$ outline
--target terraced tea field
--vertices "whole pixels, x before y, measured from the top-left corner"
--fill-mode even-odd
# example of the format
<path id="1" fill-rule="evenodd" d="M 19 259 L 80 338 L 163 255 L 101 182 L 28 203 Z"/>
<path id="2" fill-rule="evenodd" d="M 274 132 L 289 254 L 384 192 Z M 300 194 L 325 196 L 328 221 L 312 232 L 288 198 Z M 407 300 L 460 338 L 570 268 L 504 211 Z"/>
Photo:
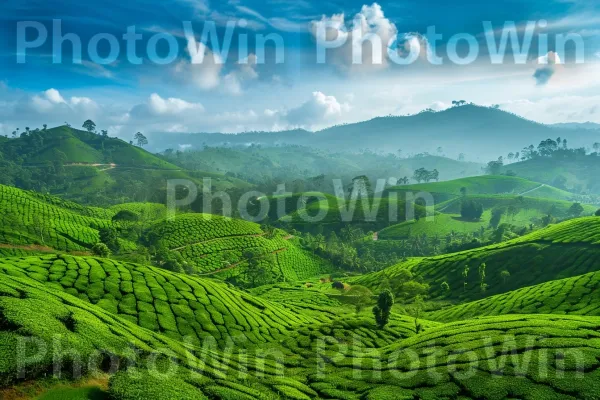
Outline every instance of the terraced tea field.
<path id="1" fill-rule="evenodd" d="M 541 399 L 594 399 L 600 396 L 600 389 L 597 385 L 600 363 L 600 318 L 556 316 L 503 316 L 446 324 L 429 323 L 422 333 L 394 330 L 394 324 L 409 326 L 411 319 L 392 321 L 392 328 L 375 330 L 362 318 L 350 318 L 301 327 L 281 341 L 271 342 L 268 357 L 257 353 L 234 353 L 199 347 L 138 326 L 120 316 L 59 290 L 54 290 L 26 276 L 13 276 L 3 273 L 0 277 L 0 318 L 3 328 L 0 332 L 0 365 L 1 387 L 19 381 L 16 354 L 19 335 L 35 338 L 36 342 L 76 350 L 85 361 L 95 356 L 96 364 L 111 374 L 108 393 L 115 400 L 150 398 L 284 399 L 334 398 L 339 399 L 425 399 L 456 398 L 499 399 L 508 398 Z M 28 378 L 35 378 L 51 368 L 54 353 L 48 352 L 40 357 L 24 360 Z M 126 369 L 117 370 L 117 360 L 128 360 L 127 365 L 136 368 L 136 373 Z M 62 371 L 69 371 L 69 353 L 66 352 Z M 148 365 L 158 366 L 163 373 L 146 371 Z M 98 351 L 106 356 L 97 358 Z M 4 267 L 16 271 L 19 267 Z"/>
<path id="2" fill-rule="evenodd" d="M 5 243 L 44 244 L 63 251 L 85 250 L 98 242 L 98 229 L 112 225 L 111 220 L 113 213 L 100 209 L 83 207 L 73 203 L 58 200 L 57 198 L 38 194 L 0 185 L 0 206 L 2 221 L 1 233 Z"/>
<path id="3" fill-rule="evenodd" d="M 514 314 L 559 314 L 600 316 L 600 271 L 571 278 L 550 281 L 546 283 L 520 289 L 499 295 L 488 297 L 484 299 L 455 306 L 429 314 L 428 317 L 437 321 L 450 321 L 466 319 L 482 316 L 488 316 Z"/>
<path id="4" fill-rule="evenodd" d="M 590 217 L 573 220 L 546 228 L 514 240 L 495 245 L 457 253 L 426 258 L 414 258 L 381 271 L 355 278 L 352 282 L 377 290 L 385 282 L 393 281 L 400 271 L 407 267 L 416 276 L 430 284 L 431 288 L 429 295 L 435 299 L 470 301 L 558 279 L 572 277 L 600 270 L 600 263 L 598 241 L 600 229 L 600 218 Z M 479 268 L 482 264 L 486 265 L 483 291 Z M 449 287 L 446 291 L 442 287 L 444 281 Z M 507 271 L 509 276 L 503 278 L 503 271 Z"/>
<path id="5" fill-rule="evenodd" d="M 0 260 L 0 272 L 7 275 L 31 278 L 53 289 L 69 294 L 149 330 L 160 333 L 175 340 L 187 339 L 200 344 L 206 337 L 215 338 L 219 345 L 224 347 L 229 340 L 246 342 L 242 346 L 256 345 L 283 338 L 297 325 L 317 322 L 314 318 L 296 314 L 282 307 L 233 290 L 223 283 L 217 281 L 179 275 L 157 268 L 88 257 L 53 256 L 13 258 Z"/>
<path id="6" fill-rule="evenodd" d="M 271 233 L 263 232 L 258 224 L 246 221 L 205 214 L 182 214 L 171 220 L 157 222 L 147 235 L 149 243 L 162 243 L 171 251 L 179 253 L 188 264 L 192 266 L 199 275 L 208 275 L 222 279 L 235 278 L 239 281 L 244 281 L 248 260 L 248 251 L 258 255 L 258 263 L 263 264 L 270 274 L 270 281 L 292 281 L 304 279 L 329 272 L 333 269 L 328 263 L 303 250 L 296 244 L 296 240 L 285 232 L 277 229 Z"/>

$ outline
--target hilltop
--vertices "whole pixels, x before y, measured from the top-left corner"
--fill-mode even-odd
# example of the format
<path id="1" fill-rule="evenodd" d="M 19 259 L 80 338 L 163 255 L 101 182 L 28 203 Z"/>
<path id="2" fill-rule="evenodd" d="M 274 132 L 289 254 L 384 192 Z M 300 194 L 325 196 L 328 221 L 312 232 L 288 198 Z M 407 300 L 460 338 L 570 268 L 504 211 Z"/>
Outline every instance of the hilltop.
<path id="1" fill-rule="evenodd" d="M 18 138 L 0 141 L 0 183 L 62 196 L 67 199 L 94 205 L 104 205 L 135 201 L 166 202 L 167 179 L 184 179 L 200 186 L 203 178 L 211 178 L 214 186 L 217 190 L 225 190 L 233 187 L 248 188 L 249 184 L 240 180 L 220 174 L 199 171 L 193 172 L 186 171 L 139 147 L 119 139 L 79 130 L 66 126 L 49 129 L 30 131 Z"/>
<path id="2" fill-rule="evenodd" d="M 121 167 L 174 170 L 179 168 L 159 158 L 139 147 L 135 146 L 120 139 L 80 130 L 65 126 L 60 127 L 37 131 L 31 131 L 28 135 L 15 139 L 6 141 L 0 144 L 0 151 L 9 159 L 21 158 L 25 166 L 38 166 L 48 163 L 54 163 L 58 160 L 65 165 L 94 165 L 110 167 L 110 163 Z"/>

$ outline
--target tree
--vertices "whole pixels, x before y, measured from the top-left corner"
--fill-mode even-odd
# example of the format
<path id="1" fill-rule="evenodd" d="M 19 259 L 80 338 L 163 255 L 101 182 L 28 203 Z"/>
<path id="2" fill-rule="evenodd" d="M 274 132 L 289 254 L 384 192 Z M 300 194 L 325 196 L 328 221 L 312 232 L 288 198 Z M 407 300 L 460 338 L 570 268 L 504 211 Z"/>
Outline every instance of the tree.
<path id="1" fill-rule="evenodd" d="M 107 136 L 108 138 L 108 131 L 106 130 L 101 130 L 101 135 L 106 138 Z"/>
<path id="2" fill-rule="evenodd" d="M 415 297 L 413 302 L 407 309 L 408 313 L 415 318 L 415 333 L 419 334 L 422 329 L 422 325 L 418 321 L 419 318 L 425 307 L 424 298 L 420 295 Z"/>
<path id="3" fill-rule="evenodd" d="M 135 140 L 138 147 L 143 147 L 148 144 L 148 140 L 147 139 L 141 132 L 137 132 L 134 136 L 134 140 Z"/>
<path id="4" fill-rule="evenodd" d="M 461 187 L 460 190 L 461 196 L 463 196 L 463 197 L 467 195 L 468 189 L 465 187 Z"/>
<path id="5" fill-rule="evenodd" d="M 243 252 L 243 256 L 246 260 L 248 264 L 245 273 L 245 277 L 251 287 L 259 286 L 270 283 L 271 279 L 269 264 L 273 263 L 273 255 L 270 253 L 265 253 L 258 249 L 248 249 Z"/>
<path id="6" fill-rule="evenodd" d="M 443 293 L 447 293 L 450 292 L 450 288 L 449 284 L 445 281 L 441 283 L 441 289 Z"/>
<path id="7" fill-rule="evenodd" d="M 487 264 L 483 263 L 479 266 L 478 270 L 480 278 L 480 287 L 482 292 L 485 292 L 486 290 L 488 285 L 485 283 L 486 271 L 486 265 Z"/>
<path id="8" fill-rule="evenodd" d="M 40 238 L 42 244 L 45 244 L 44 235 L 45 232 L 48 228 L 47 223 L 45 218 L 38 213 L 34 213 L 33 218 L 33 226 L 35 231 Z"/>
<path id="9" fill-rule="evenodd" d="M 492 175 L 499 175 L 504 164 L 501 157 L 496 161 L 489 161 L 485 169 L 487 174 Z"/>
<path id="10" fill-rule="evenodd" d="M 112 217 L 112 221 L 114 222 L 119 221 L 124 221 L 133 222 L 139 220 L 139 216 L 135 213 L 129 210 L 122 210 Z"/>
<path id="11" fill-rule="evenodd" d="M 93 254 L 100 257 L 105 258 L 109 257 L 111 253 L 110 250 L 106 244 L 99 242 L 94 245 L 91 250 Z"/>
<path id="12" fill-rule="evenodd" d="M 83 123 L 82 127 L 91 133 L 96 131 L 96 125 L 92 120 L 88 119 Z"/>
<path id="13" fill-rule="evenodd" d="M 503 280 L 504 284 L 506 284 L 508 279 L 509 279 L 511 275 L 509 271 L 508 270 L 504 270 L 502 271 L 501 271 L 500 275 Z"/>
<path id="14" fill-rule="evenodd" d="M 367 288 L 359 285 L 355 285 L 350 288 L 346 293 L 344 297 L 349 303 L 355 306 L 355 311 L 357 315 L 366 307 L 371 303 L 373 295 L 371 291 Z"/>
<path id="15" fill-rule="evenodd" d="M 483 206 L 482 204 L 469 199 L 464 199 L 461 203 L 461 214 L 462 218 L 473 221 L 479 220 L 483 213 Z"/>
<path id="16" fill-rule="evenodd" d="M 100 242 L 104 243 L 114 253 L 118 253 L 121 247 L 116 229 L 112 228 L 101 228 L 99 231 Z"/>
<path id="17" fill-rule="evenodd" d="M 568 215 L 573 217 L 577 217 L 581 215 L 582 214 L 584 210 L 583 206 L 579 203 L 578 204 L 577 202 L 572 204 L 568 211 Z"/>
<path id="18" fill-rule="evenodd" d="M 600 217 L 600 209 L 599 209 L 595 212 L 595 216 Z"/>
<path id="19" fill-rule="evenodd" d="M 463 291 L 466 292 L 466 288 L 468 283 L 467 281 L 469 272 L 469 267 L 467 266 L 465 266 L 461 274 L 463 278 Z"/>
<path id="20" fill-rule="evenodd" d="M 390 315 L 391 309 L 394 303 L 394 298 L 392 293 L 388 288 L 380 294 L 378 299 L 377 304 L 373 309 L 373 312 L 377 326 L 382 329 L 388 324 Z"/>
<path id="21" fill-rule="evenodd" d="M 490 219 L 490 223 L 489 223 L 492 228 L 495 229 L 499 226 L 501 220 L 506 210 L 504 207 L 499 207 L 492 209 L 492 215 Z"/>

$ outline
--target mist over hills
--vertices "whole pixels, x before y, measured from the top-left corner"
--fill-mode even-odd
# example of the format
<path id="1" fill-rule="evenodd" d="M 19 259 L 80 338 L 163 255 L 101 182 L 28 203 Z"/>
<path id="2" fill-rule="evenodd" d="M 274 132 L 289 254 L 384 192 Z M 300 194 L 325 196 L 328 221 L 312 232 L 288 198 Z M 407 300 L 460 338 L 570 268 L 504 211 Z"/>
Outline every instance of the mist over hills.
<path id="1" fill-rule="evenodd" d="M 152 134 L 152 150 L 161 151 L 176 144 L 184 148 L 200 148 L 204 146 L 242 145 L 259 144 L 265 146 L 274 146 L 280 144 L 294 144 L 338 151 L 356 151 L 364 149 L 396 153 L 400 149 L 406 154 L 416 154 L 425 152 L 445 154 L 450 157 L 456 157 L 463 152 L 469 160 L 488 161 L 511 152 L 518 151 L 525 146 L 536 144 L 545 139 L 560 137 L 567 138 L 571 146 L 591 146 L 597 135 L 587 127 L 570 124 L 566 125 L 544 125 L 495 108 L 479 106 L 470 104 L 437 112 L 427 110 L 415 115 L 379 117 L 363 122 L 334 126 L 317 132 L 312 132 L 300 129 L 275 132 L 248 132 L 237 134 L 216 133 L 168 134 Z"/>

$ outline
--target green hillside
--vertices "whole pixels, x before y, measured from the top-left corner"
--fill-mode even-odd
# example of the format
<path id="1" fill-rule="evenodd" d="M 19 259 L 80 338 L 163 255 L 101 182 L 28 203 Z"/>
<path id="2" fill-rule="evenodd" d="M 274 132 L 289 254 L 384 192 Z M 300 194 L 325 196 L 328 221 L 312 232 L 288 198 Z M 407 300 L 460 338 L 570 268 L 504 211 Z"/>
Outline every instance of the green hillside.
<path id="1" fill-rule="evenodd" d="M 272 180 L 285 181 L 290 189 L 296 191 L 303 189 L 294 186 L 294 181 L 298 179 L 306 179 L 311 187 L 303 190 L 322 190 L 333 194 L 332 179 L 341 179 L 346 182 L 359 175 L 366 175 L 373 181 L 387 177 L 411 177 L 416 169 L 423 168 L 430 170 L 437 169 L 442 180 L 446 180 L 481 174 L 483 165 L 477 163 L 461 161 L 438 155 L 421 154 L 413 157 L 406 151 L 398 153 L 397 148 L 383 154 L 366 150 L 347 153 L 294 145 L 263 146 L 246 144 L 229 147 L 229 143 L 220 143 L 218 147 L 210 147 L 200 143 L 193 145 L 193 149 L 179 154 L 171 149 L 162 153 L 164 158 L 189 170 L 198 170 L 237 176 L 250 182 L 263 182 Z M 195 134 L 179 138 L 182 141 L 194 143 Z M 231 135 L 229 137 L 238 139 L 244 135 Z M 317 179 L 322 176 L 322 180 Z"/>
<path id="2" fill-rule="evenodd" d="M 489 229 L 494 209 L 502 209 L 502 215 L 496 225 L 504 223 L 529 229 L 531 225 L 539 226 L 545 216 L 550 215 L 554 218 L 563 219 L 574 217 L 568 213 L 573 202 L 544 198 L 523 196 L 499 195 L 468 195 L 462 198 L 451 199 L 440 204 L 435 207 L 439 212 L 434 215 L 431 220 L 422 219 L 417 221 L 409 221 L 387 227 L 379 232 L 379 239 L 394 240 L 405 239 L 411 236 L 418 235 L 437 236 L 442 237 L 454 233 L 469 234 L 478 233 L 483 229 Z M 462 218 L 460 213 L 461 203 L 464 199 L 475 201 L 483 206 L 484 211 L 480 219 L 473 221 Z M 582 215 L 592 215 L 597 210 L 597 206 L 582 204 L 583 210 Z"/>
<path id="3" fill-rule="evenodd" d="M 86 204 L 101 205 L 146 201 L 165 203 L 167 183 L 168 179 L 184 179 L 200 187 L 204 178 L 212 178 L 213 189 L 219 191 L 234 188 L 249 188 L 249 184 L 233 177 L 227 177 L 221 174 L 201 171 L 192 172 L 186 171 L 141 148 L 119 139 L 79 130 L 66 126 L 51 129 L 30 131 L 21 137 L 0 142 L 0 183 L 40 192 L 49 193 Z"/>
<path id="4" fill-rule="evenodd" d="M 126 203 L 106 209 L 86 207 L 54 197 L 0 185 L 0 216 L 2 223 L 0 230 L 0 242 L 8 246 L 1 251 L 7 255 L 27 254 L 26 249 L 16 252 L 8 247 L 37 245 L 42 248 L 33 250 L 76 252 L 90 252 L 93 246 L 100 241 L 99 231 L 105 228 L 114 229 L 117 233 L 121 256 L 138 251 L 141 246 L 178 255 L 189 272 L 245 284 L 251 281 L 267 283 L 302 279 L 330 272 L 333 268 L 327 262 L 301 249 L 296 238 L 278 229 L 267 233 L 256 223 L 204 214 L 181 214 L 172 220 L 165 220 L 166 209 L 164 205 L 148 203 Z M 136 221 L 112 220 L 123 209 L 136 214 Z M 254 269 L 261 270 L 254 275 L 249 276 L 248 272 Z"/>
<path id="5" fill-rule="evenodd" d="M 88 257 L 50 256 L 19 258 L 8 258 L 0 261 L 0 273 L 14 277 L 27 277 L 44 284 L 47 288 L 66 293 L 149 330 L 180 341 L 185 337 L 199 345 L 206 337 L 215 338 L 220 347 L 224 347 L 228 340 L 238 341 L 242 335 L 247 342 L 238 345 L 257 344 L 279 339 L 295 326 L 317 322 L 312 317 L 295 314 L 280 306 L 238 292 L 217 281 L 176 274 L 157 268 Z"/>
<path id="6" fill-rule="evenodd" d="M 333 268 L 323 260 L 301 249 L 294 237 L 278 229 L 268 232 L 263 231 L 258 224 L 241 220 L 206 214 L 184 214 L 171 219 L 157 222 L 147 233 L 147 243 L 152 246 L 164 246 L 170 251 L 179 254 L 195 272 L 201 275 L 208 275 L 240 283 L 255 280 L 265 283 L 300 280 L 330 272 Z M 264 269 L 264 273 L 259 276 L 247 276 L 252 269 Z"/>
<path id="7" fill-rule="evenodd" d="M 1 386 L 20 382 L 15 350 L 20 335 L 30 337 L 32 343 L 69 348 L 58 368 L 68 377 L 70 355 L 74 349 L 84 361 L 97 354 L 110 354 L 85 367 L 103 365 L 111 374 L 108 393 L 114 400 L 147 398 L 292 399 L 325 398 L 375 399 L 390 398 L 399 399 L 455 397 L 493 399 L 512 397 L 536 399 L 561 398 L 595 398 L 600 394 L 594 382 L 598 371 L 600 352 L 595 344 L 600 336 L 596 329 L 600 319 L 592 317 L 540 316 L 504 316 L 442 325 L 429 323 L 426 330 L 416 335 L 408 328 L 412 321 L 393 318 L 392 326 L 380 332 L 360 318 L 323 322 L 287 312 L 275 304 L 228 289 L 224 285 L 145 267 L 88 258 L 55 258 L 21 260 L 3 260 L 0 278 L 0 355 Z M 177 339 L 190 333 L 200 339 L 211 324 L 216 327 L 207 338 L 219 332 L 241 333 L 235 348 L 226 351 L 219 345 L 211 348 L 199 347 L 195 341 Z M 39 358 L 25 360 L 26 378 L 37 378 L 53 367 L 53 352 Z M 54 279 L 68 280 L 70 270 L 78 273 L 77 295 L 66 293 Z M 134 301 L 109 295 L 131 282 Z M 121 360 L 138 372 L 110 370 L 110 360 Z M 146 369 L 148 365 L 160 365 L 164 372 L 175 365 L 176 375 L 160 375 Z M 151 320 L 154 314 L 158 322 L 147 329 L 137 325 Z M 269 346 L 272 356 L 260 357 L 262 346 Z"/>
<path id="8" fill-rule="evenodd" d="M 600 272 L 594 272 L 574 277 L 553 281 L 520 289 L 499 295 L 491 296 L 481 300 L 455 306 L 428 314 L 428 317 L 438 321 L 451 321 L 486 316 L 517 314 L 539 314 L 600 315 L 600 298 L 597 293 L 600 288 Z"/>
<path id="9" fill-rule="evenodd" d="M 414 258 L 381 271 L 355 278 L 355 283 L 377 289 L 393 282 L 400 272 L 407 269 L 431 286 L 429 295 L 433 298 L 457 301 L 470 301 L 557 279 L 566 278 L 600 270 L 598 255 L 600 239 L 600 218 L 590 217 L 572 220 L 546 228 L 510 241 L 463 252 L 426 258 Z M 486 264 L 483 290 L 478 267 Z M 508 271 L 511 279 L 503 279 L 502 271 Z M 442 287 L 444 281 L 450 286 L 446 292 Z M 464 278 L 465 267 L 469 268 Z"/>
<path id="10" fill-rule="evenodd" d="M 593 154 L 591 155 L 582 155 L 566 158 L 544 157 L 539 157 L 506 165 L 503 169 L 505 171 L 511 170 L 520 176 L 550 185 L 560 185 L 566 189 L 578 193 L 591 193 L 597 196 L 600 195 L 600 186 L 596 178 L 600 172 L 600 158 Z"/>
<path id="11" fill-rule="evenodd" d="M 55 128 L 33 132 L 26 136 L 1 143 L 0 151 L 8 156 L 17 155 L 22 158 L 25 164 L 36 165 L 47 163 L 54 163 L 58 156 L 64 164 L 101 164 L 105 165 L 113 163 L 125 167 L 132 167 L 164 169 L 180 169 L 140 148 L 132 145 L 120 139 L 107 137 L 97 134 L 71 128 L 67 126 L 61 126 Z"/>
<path id="12" fill-rule="evenodd" d="M 397 186 L 387 189 L 390 191 L 396 191 L 401 193 L 410 192 L 424 192 L 431 193 L 436 203 L 441 203 L 462 196 L 461 189 L 466 189 L 466 194 L 471 195 L 509 195 L 533 197 L 548 198 L 559 200 L 569 200 L 573 198 L 573 194 L 540 183 L 517 177 L 505 176 L 486 175 L 457 179 L 451 181 L 435 182 Z"/>

